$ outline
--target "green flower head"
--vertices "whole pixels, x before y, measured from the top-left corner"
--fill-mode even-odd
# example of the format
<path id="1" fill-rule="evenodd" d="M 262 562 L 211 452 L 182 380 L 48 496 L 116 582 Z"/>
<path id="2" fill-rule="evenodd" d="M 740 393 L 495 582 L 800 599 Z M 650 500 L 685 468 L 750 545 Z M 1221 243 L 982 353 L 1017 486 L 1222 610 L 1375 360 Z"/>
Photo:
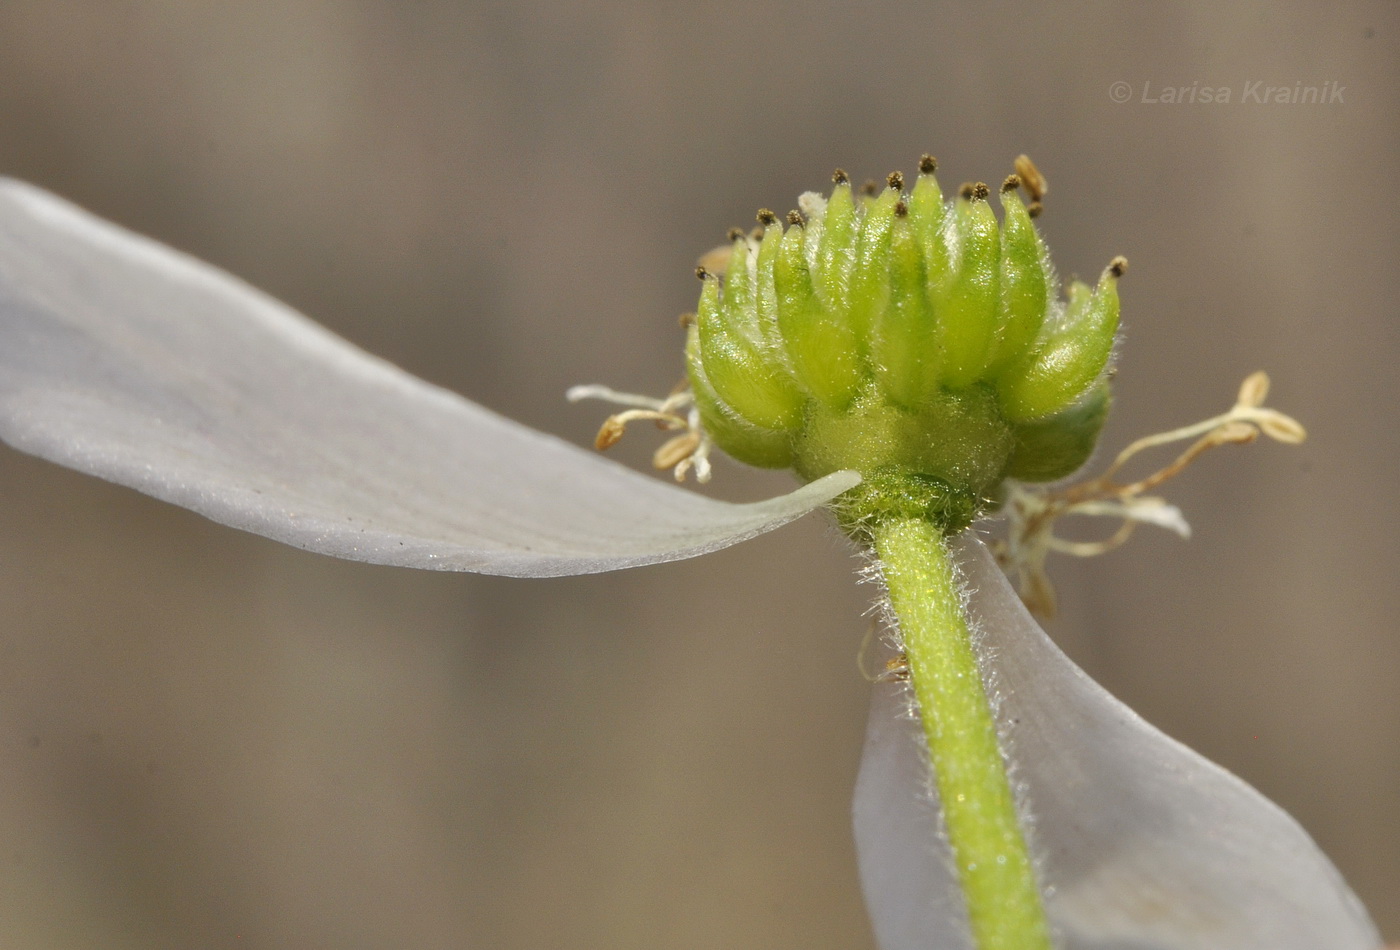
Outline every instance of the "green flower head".
<path id="1" fill-rule="evenodd" d="M 887 516 L 926 516 L 956 530 L 995 504 L 1003 480 L 1049 481 L 1064 477 L 1082 465 L 1092 450 L 1110 403 L 1106 373 L 1118 324 L 1117 280 L 1127 263 L 1116 257 L 1093 288 L 1074 281 L 1064 301 L 1047 250 L 1033 222 L 1045 183 L 1024 155 L 1000 189 L 1001 221 L 993 213 L 986 184 L 967 184 L 946 201 L 935 177 L 936 161 L 925 155 L 911 189 L 898 171 L 856 195 L 846 174 L 838 169 L 829 198 L 808 192 L 784 221 L 765 209 L 753 234 L 735 233 L 724 267 L 699 268 L 703 289 L 686 348 L 689 380 L 702 425 L 715 444 L 740 461 L 763 467 L 791 468 L 806 481 L 843 469 L 859 471 L 864 482 L 843 505 L 842 522 L 851 531 Z"/>

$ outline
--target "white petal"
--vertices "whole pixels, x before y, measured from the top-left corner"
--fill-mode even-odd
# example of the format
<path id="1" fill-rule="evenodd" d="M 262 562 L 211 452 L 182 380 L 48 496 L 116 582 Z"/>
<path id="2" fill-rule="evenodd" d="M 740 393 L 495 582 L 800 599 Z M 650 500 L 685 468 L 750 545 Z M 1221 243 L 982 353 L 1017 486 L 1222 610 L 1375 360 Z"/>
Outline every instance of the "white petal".
<path id="1" fill-rule="evenodd" d="M 1064 950 L 1377 950 L 1381 940 L 1365 911 L 1330 863 L 1294 819 L 1239 779 L 1154 728 L 1092 681 L 1053 644 L 1023 607 L 982 543 L 967 535 L 957 546 L 999 702 L 998 713 L 1022 803 L 1034 817 L 1033 846 L 1048 894 L 1048 911 Z M 955 890 L 946 851 L 937 834 L 922 733 L 907 712 L 910 702 L 905 684 L 877 683 L 854 810 L 863 884 L 882 950 L 969 950 L 961 909 L 947 907 Z"/>
<path id="2" fill-rule="evenodd" d="M 712 501 L 636 473 L 506 419 L 370 356 L 272 299 L 216 269 L 116 227 L 32 186 L 0 179 L 0 436 L 17 448 L 195 510 L 216 521 L 321 553 L 374 563 L 528 576 L 586 573 L 694 556 L 761 533 L 817 507 L 858 481 L 854 473 L 839 473 L 780 498 L 745 506 Z"/>
<path id="3" fill-rule="evenodd" d="M 942 820 L 922 732 L 914 712 L 912 692 L 905 683 L 881 682 L 874 685 L 863 756 L 853 803 L 855 834 L 862 887 L 879 947 L 885 950 L 972 950 L 967 921 L 942 826 Z"/>

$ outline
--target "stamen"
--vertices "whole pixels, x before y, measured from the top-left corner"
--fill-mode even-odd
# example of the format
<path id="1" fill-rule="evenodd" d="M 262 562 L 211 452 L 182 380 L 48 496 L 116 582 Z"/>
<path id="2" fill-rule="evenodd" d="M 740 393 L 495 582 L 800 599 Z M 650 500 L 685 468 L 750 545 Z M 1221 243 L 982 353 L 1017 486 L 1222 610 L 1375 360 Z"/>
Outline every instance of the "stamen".
<path id="1" fill-rule="evenodd" d="M 1048 183 L 1033 161 L 1025 153 L 1017 156 L 1013 163 L 1015 170 L 1032 201 L 1038 203 L 1048 192 Z"/>
<path id="2" fill-rule="evenodd" d="M 625 432 L 625 424 L 615 416 L 606 418 L 596 435 L 594 445 L 596 450 L 603 451 L 613 446 L 621 439 Z"/>
<path id="3" fill-rule="evenodd" d="M 1013 485 L 1005 509 L 1012 525 L 1007 539 L 997 550 L 1002 566 L 1018 574 L 1022 598 L 1029 608 L 1043 616 L 1053 616 L 1055 595 L 1044 569 L 1045 557 L 1052 551 L 1085 557 L 1106 553 L 1126 542 L 1138 524 L 1154 524 L 1189 538 L 1190 529 L 1180 511 L 1160 498 L 1145 494 L 1183 471 L 1202 454 L 1218 446 L 1254 442 L 1261 433 L 1285 444 L 1297 444 L 1306 438 L 1306 430 L 1293 418 L 1261 405 L 1270 384 L 1263 372 L 1251 375 L 1241 386 L 1235 406 L 1229 411 L 1196 424 L 1138 439 L 1121 451 L 1099 477 L 1062 489 L 1049 491 Z M 1054 537 L 1054 523 L 1066 515 L 1109 516 L 1123 521 L 1114 534 L 1100 541 L 1076 542 Z M 1168 465 L 1134 482 L 1122 483 L 1113 480 L 1126 463 L 1144 450 L 1187 440 L 1195 440 Z"/>
<path id="4" fill-rule="evenodd" d="M 630 408 L 606 418 L 595 440 L 597 450 L 606 450 L 619 441 L 629 423 L 641 420 L 653 420 L 659 429 L 684 432 L 666 441 L 653 455 L 653 463 L 658 469 L 673 468 L 676 481 L 684 481 L 689 473 L 694 470 L 697 482 L 708 483 L 712 474 L 709 456 L 714 444 L 702 425 L 693 395 L 685 381 L 681 381 L 665 399 L 660 399 L 617 391 L 603 385 L 581 385 L 570 388 L 565 394 L 570 403 L 592 398 Z"/>
<path id="5" fill-rule="evenodd" d="M 653 464 L 656 469 L 661 470 L 672 469 L 691 456 L 699 446 L 700 438 L 699 434 L 693 431 L 687 431 L 686 433 L 673 437 L 656 450 L 653 457 Z"/>
<path id="6" fill-rule="evenodd" d="M 883 668 L 877 672 L 869 669 L 868 656 L 871 645 L 876 640 L 877 624 L 873 619 L 863 637 L 857 653 L 856 661 L 858 669 L 864 679 L 873 684 L 889 682 L 907 682 L 910 675 L 908 655 L 901 649 L 883 664 Z"/>
<path id="7" fill-rule="evenodd" d="M 627 424 L 633 421 L 645 419 L 655 420 L 660 428 L 669 429 L 683 428 L 686 421 L 673 414 L 645 409 L 633 409 L 609 417 L 604 421 L 595 439 L 595 448 L 601 451 L 609 448 L 617 443 L 622 438 Z"/>
<path id="8" fill-rule="evenodd" d="M 1269 376 L 1261 370 L 1248 376 L 1241 385 L 1237 399 L 1237 406 L 1254 408 L 1260 406 L 1267 396 L 1270 386 Z"/>
<path id="9" fill-rule="evenodd" d="M 662 399 L 619 391 L 603 385 L 593 384 L 574 385 L 567 390 L 565 396 L 567 401 L 574 403 L 589 399 L 594 399 L 622 406 L 651 409 L 657 411 L 669 411 L 668 406 L 675 394 Z"/>
<path id="10" fill-rule="evenodd" d="M 1122 545 L 1131 535 L 1136 525 L 1135 521 L 1124 521 L 1115 534 L 1109 538 L 1099 542 L 1071 542 L 1052 537 L 1048 542 L 1049 550 L 1081 557 L 1100 556 Z"/>
<path id="11" fill-rule="evenodd" d="M 910 678 L 910 668 L 907 654 L 901 651 L 898 655 L 888 660 L 885 665 L 885 671 L 874 679 L 874 683 L 893 682 L 907 682 Z"/>
<path id="12" fill-rule="evenodd" d="M 674 476 L 677 482 L 685 482 L 688 471 L 694 469 L 697 483 L 706 484 L 711 480 L 712 472 L 708 457 L 712 442 L 706 437 L 696 451 L 676 465 L 674 472 Z"/>
<path id="13" fill-rule="evenodd" d="M 1307 435 L 1306 431 L 1297 421 L 1286 415 L 1270 410 L 1261 410 L 1260 415 L 1254 420 L 1264 433 L 1271 438 L 1286 444 L 1298 444 L 1304 441 Z"/>

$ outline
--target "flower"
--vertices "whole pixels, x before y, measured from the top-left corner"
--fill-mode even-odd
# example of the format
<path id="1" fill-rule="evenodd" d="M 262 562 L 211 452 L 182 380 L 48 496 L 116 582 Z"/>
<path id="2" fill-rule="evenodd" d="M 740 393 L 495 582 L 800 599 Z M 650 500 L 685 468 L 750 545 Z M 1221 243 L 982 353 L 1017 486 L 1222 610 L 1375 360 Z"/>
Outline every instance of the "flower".
<path id="1" fill-rule="evenodd" d="M 313 551 L 379 564 L 528 576 L 588 573 L 694 556 L 761 533 L 824 504 L 859 482 L 853 472 L 835 472 L 785 496 L 750 505 L 726 505 L 647 478 L 509 421 L 367 355 L 233 277 L 91 216 L 31 185 L 0 181 L 0 436 L 17 448 L 195 510 L 217 521 Z M 1380 938 L 1356 899 L 1297 823 L 1244 783 L 1157 732 L 1091 681 L 1055 648 L 1023 609 L 979 542 L 966 536 L 960 546 L 970 611 L 981 629 L 998 716 L 1047 890 L 1046 905 L 1063 946 L 1077 948 L 1234 948 L 1374 950 Z M 952 877 L 938 847 L 937 808 L 902 682 L 877 683 L 855 809 L 863 881 L 884 950 L 968 947 Z"/>

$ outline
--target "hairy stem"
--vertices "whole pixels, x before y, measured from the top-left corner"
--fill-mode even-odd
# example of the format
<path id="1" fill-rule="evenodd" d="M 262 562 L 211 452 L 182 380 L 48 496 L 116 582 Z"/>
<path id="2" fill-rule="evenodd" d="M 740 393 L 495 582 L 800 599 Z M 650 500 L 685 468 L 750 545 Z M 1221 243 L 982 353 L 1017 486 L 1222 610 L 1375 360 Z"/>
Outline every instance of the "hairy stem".
<path id="1" fill-rule="evenodd" d="M 903 636 L 911 680 L 921 713 L 949 841 L 962 888 L 975 947 L 979 950 L 1050 950 L 1052 944 L 1035 874 L 1015 805 L 990 706 L 977 663 L 945 540 L 937 527 L 920 519 L 889 519 L 872 532 L 881 568 Z"/>

